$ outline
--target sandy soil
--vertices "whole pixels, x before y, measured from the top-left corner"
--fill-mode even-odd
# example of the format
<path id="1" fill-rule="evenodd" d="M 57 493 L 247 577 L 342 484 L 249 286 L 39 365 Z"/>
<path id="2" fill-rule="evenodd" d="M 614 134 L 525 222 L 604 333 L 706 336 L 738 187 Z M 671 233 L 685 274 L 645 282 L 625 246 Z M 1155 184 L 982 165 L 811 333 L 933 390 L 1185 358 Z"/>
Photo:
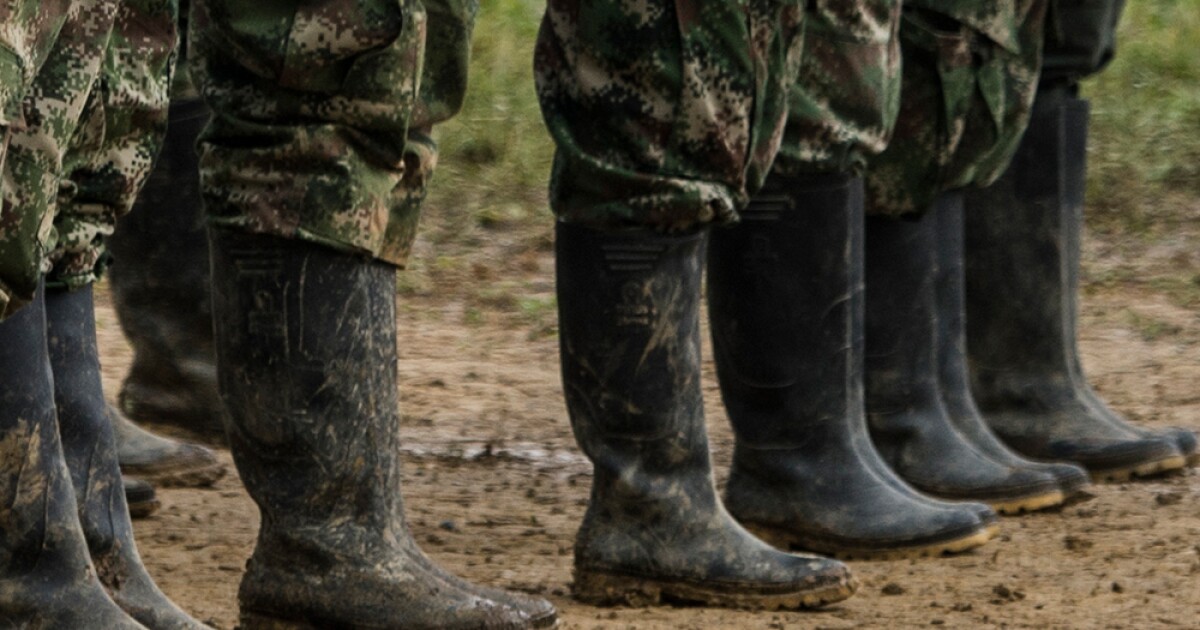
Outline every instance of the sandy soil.
<path id="1" fill-rule="evenodd" d="M 425 242 L 400 302 L 400 366 L 407 476 L 404 491 L 414 535 L 438 562 L 473 580 L 544 595 L 556 601 L 566 628 L 850 627 L 967 626 L 1050 627 L 1200 627 L 1200 473 L 1195 471 L 1157 480 L 1092 488 L 1093 499 L 1058 511 L 1004 520 L 1001 538 L 972 553 L 936 560 L 852 564 L 863 584 L 858 596 L 842 604 L 812 613 L 749 613 L 688 608 L 602 609 L 579 605 L 570 599 L 572 539 L 585 504 L 591 473 L 571 437 L 560 395 L 550 278 L 553 270 L 545 236 L 500 235 L 487 250 L 467 257 L 436 257 Z M 1087 273 L 1093 283 L 1085 304 L 1081 345 L 1094 384 L 1116 407 L 1146 426 L 1200 426 L 1200 315 L 1146 282 L 1103 284 L 1095 279 L 1117 269 L 1200 277 L 1194 236 L 1133 250 L 1119 243 L 1089 242 Z M 163 490 L 164 509 L 135 527 L 148 568 L 168 594 L 202 620 L 224 630 L 237 626 L 236 589 L 257 528 L 258 513 L 233 475 L 209 490 Z M 106 385 L 113 395 L 131 357 L 103 290 L 99 312 Z M 732 441 L 709 363 L 705 390 L 718 479 L 724 476 Z"/>

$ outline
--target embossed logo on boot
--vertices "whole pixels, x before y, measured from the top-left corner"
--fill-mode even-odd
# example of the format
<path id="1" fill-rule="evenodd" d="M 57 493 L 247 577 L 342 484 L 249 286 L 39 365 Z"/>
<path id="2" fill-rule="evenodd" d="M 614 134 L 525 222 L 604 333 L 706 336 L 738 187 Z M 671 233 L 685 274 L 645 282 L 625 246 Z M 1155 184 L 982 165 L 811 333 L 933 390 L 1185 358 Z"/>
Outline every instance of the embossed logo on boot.
<path id="1" fill-rule="evenodd" d="M 654 303 L 650 298 L 648 291 L 643 283 L 636 281 L 631 281 L 624 284 L 621 288 L 621 302 L 614 307 L 618 326 L 625 326 L 648 327 L 657 314 L 657 309 Z"/>

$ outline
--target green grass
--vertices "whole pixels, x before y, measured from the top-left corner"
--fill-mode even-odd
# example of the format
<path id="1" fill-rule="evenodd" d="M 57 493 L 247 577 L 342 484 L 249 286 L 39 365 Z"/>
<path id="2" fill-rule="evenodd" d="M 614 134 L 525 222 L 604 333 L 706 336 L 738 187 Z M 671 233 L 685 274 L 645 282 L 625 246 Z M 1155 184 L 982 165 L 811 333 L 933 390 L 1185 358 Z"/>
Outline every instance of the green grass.
<path id="1" fill-rule="evenodd" d="M 1200 200 L 1200 43 L 1200 8 L 1195 0 L 1139 0 L 1128 4 L 1120 29 L 1117 58 L 1108 69 L 1085 82 L 1085 95 L 1093 101 L 1093 132 L 1091 136 L 1088 219 L 1091 227 L 1107 233 L 1143 234 L 1164 229 L 1180 221 L 1196 221 Z M 543 126 L 535 95 L 532 72 L 532 50 L 544 2 L 533 0 L 484 0 L 475 34 L 470 88 L 462 114 L 436 130 L 442 153 L 427 206 L 425 228 L 427 237 L 439 244 L 476 245 L 492 230 L 523 228 L 550 230 L 545 190 L 554 148 Z"/>
<path id="2" fill-rule="evenodd" d="M 1090 226 L 1102 231 L 1141 234 L 1169 228 L 1183 221 L 1200 222 L 1200 89 L 1200 7 L 1195 0 L 1139 0 L 1128 4 L 1119 32 L 1117 57 L 1108 69 L 1085 82 L 1084 93 L 1093 102 L 1093 130 L 1089 155 L 1088 217 Z"/>
<path id="3" fill-rule="evenodd" d="M 460 115 L 435 130 L 441 153 L 425 212 L 434 242 L 453 242 L 477 233 L 478 229 L 502 229 L 509 226 L 541 222 L 549 229 L 551 222 L 545 194 L 554 147 L 543 126 L 535 92 L 532 69 L 533 48 L 544 2 L 529 0 L 484 0 L 473 40 L 471 75 L 467 97 Z"/>

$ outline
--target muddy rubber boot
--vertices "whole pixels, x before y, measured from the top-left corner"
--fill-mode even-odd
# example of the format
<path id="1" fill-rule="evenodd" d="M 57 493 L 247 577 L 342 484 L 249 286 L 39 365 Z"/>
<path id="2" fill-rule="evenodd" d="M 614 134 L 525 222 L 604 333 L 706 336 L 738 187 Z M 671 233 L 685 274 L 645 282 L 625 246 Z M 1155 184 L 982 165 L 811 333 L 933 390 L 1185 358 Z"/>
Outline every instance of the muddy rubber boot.
<path id="1" fill-rule="evenodd" d="M 102 388 L 96 339 L 92 289 L 91 285 L 75 291 L 47 290 L 45 300 L 48 345 L 62 446 L 75 491 L 83 533 L 100 580 L 114 601 L 131 616 L 152 630 L 200 630 L 207 627 L 190 617 L 171 602 L 157 587 L 143 565 L 136 548 L 116 453 L 115 441 Z"/>
<path id="2" fill-rule="evenodd" d="M 758 536 L 783 548 L 801 548 L 848 558 L 893 559 L 960 551 L 984 544 L 993 534 L 995 516 L 984 506 L 959 505 L 920 496 L 886 467 L 871 445 L 864 414 L 862 383 L 862 181 L 842 174 L 772 179 L 742 213 L 739 225 L 712 230 L 709 244 L 708 301 L 715 356 L 722 396 L 737 438 L 725 499 L 729 512 Z"/>
<path id="3" fill-rule="evenodd" d="M 115 406 L 109 404 L 106 410 L 115 432 L 118 448 L 118 459 L 123 473 L 137 477 L 163 487 L 209 487 L 226 474 L 226 466 L 218 460 L 213 451 L 200 445 L 160 436 L 144 429 L 131 421 Z"/>
<path id="4" fill-rule="evenodd" d="M 1082 371 L 1077 345 L 1078 294 L 1081 230 L 1089 107 L 1064 87 L 1041 88 L 1029 127 L 1009 170 L 991 187 L 967 194 L 966 229 L 967 339 L 974 396 L 991 429 L 1013 449 L 1032 458 L 1070 461 L 1086 467 L 1095 480 L 1122 480 L 1182 468 L 1187 456 L 1195 452 L 1195 435 L 1180 429 L 1160 433 L 1133 426 L 1115 414 L 1091 389 Z"/>
<path id="5" fill-rule="evenodd" d="M 595 467 L 591 498 L 575 544 L 574 594 L 581 601 L 596 604 L 648 605 L 666 602 L 755 609 L 793 609 L 819 606 L 848 598 L 857 587 L 846 567 L 834 560 L 782 553 L 749 534 L 728 514 L 715 493 L 700 390 L 699 305 L 704 233 L 668 237 L 646 230 L 608 232 L 561 222 L 557 224 L 556 259 L 562 369 L 566 402 L 576 440 Z"/>
<path id="6" fill-rule="evenodd" d="M 143 480 L 122 476 L 121 481 L 130 517 L 134 519 L 145 518 L 157 511 L 161 506 L 156 490 L 152 484 Z"/>
<path id="7" fill-rule="evenodd" d="M 242 480 L 263 515 L 261 529 L 239 591 L 242 629 L 270 628 L 534 628 L 555 626 L 555 609 L 544 600 L 475 587 L 445 574 L 424 556 L 407 530 L 400 491 L 399 420 L 396 380 L 395 269 L 388 265 L 305 242 L 219 230 L 211 233 L 220 390 L 229 413 L 230 443 Z"/>
<path id="8" fill-rule="evenodd" d="M 110 598 L 98 581 L 81 528 L 71 476 L 64 461 L 56 417 L 53 378 L 47 354 L 44 296 L 40 289 L 33 302 L 0 324 L 0 372 L 6 376 L 0 387 L 0 533 L 0 619 L 5 627 L 86 630 L 137 630 L 143 627 L 121 610 Z"/>
<path id="9" fill-rule="evenodd" d="M 108 244 L 115 260 L 109 274 L 114 304 L 122 329 L 134 350 L 133 363 L 118 395 L 118 406 L 130 419 L 149 427 L 161 426 L 207 444 L 225 444 L 214 360 L 209 285 L 208 245 L 199 187 L 199 168 L 195 143 L 210 114 L 200 99 L 174 101 L 170 104 L 168 129 L 160 155 L 130 214 L 122 218 Z M 131 447 L 117 434 L 122 459 Z"/>
<path id="10" fill-rule="evenodd" d="M 866 281 L 864 382 L 867 414 L 872 441 L 883 458 L 900 476 L 918 489 L 942 498 L 985 502 L 1000 512 L 1010 513 L 1061 504 L 1065 497 L 1055 477 L 1045 472 L 1011 468 L 994 461 L 978 450 L 953 424 L 941 399 L 937 358 L 938 324 L 935 282 L 937 269 L 936 208 L 914 218 L 866 217 L 865 273 Z"/>
<path id="11" fill-rule="evenodd" d="M 936 209 L 937 249 L 937 274 L 935 290 L 938 307 L 938 356 L 939 382 L 942 401 L 952 423 L 977 449 L 995 461 L 1012 468 L 1044 471 L 1055 477 L 1066 499 L 1077 495 L 1090 483 L 1087 472 L 1079 466 L 1061 462 L 1051 463 L 1029 460 L 1009 449 L 990 429 L 980 413 L 971 393 L 969 370 L 966 356 L 965 285 L 963 266 L 963 204 L 961 192 L 947 193 Z"/>

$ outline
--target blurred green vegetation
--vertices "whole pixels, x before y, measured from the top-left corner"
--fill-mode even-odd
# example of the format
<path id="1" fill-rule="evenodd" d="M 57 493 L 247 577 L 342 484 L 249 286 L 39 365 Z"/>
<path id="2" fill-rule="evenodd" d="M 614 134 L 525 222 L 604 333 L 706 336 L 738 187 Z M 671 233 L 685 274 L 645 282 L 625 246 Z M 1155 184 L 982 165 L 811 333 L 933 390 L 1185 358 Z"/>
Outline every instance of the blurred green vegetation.
<path id="1" fill-rule="evenodd" d="M 460 114 L 436 130 L 441 155 L 426 208 L 425 223 L 434 242 L 445 243 L 469 239 L 481 229 L 500 229 L 536 222 L 552 227 L 545 193 L 554 149 L 543 124 L 535 92 L 532 68 L 533 47 L 545 2 L 532 0 L 483 0 L 473 42 L 470 82 L 466 101 Z"/>
<path id="2" fill-rule="evenodd" d="M 1140 234 L 1168 228 L 1180 221 L 1199 221 L 1200 198 L 1200 4 L 1195 0 L 1140 0 L 1129 3 L 1120 31 L 1118 55 L 1110 68 L 1084 83 L 1084 94 L 1093 101 L 1093 133 L 1091 138 L 1088 219 L 1091 228 L 1106 232 Z M 542 122 L 533 85 L 532 50 L 544 2 L 533 0 L 484 0 L 474 42 L 470 90 L 462 114 L 436 130 L 442 154 L 426 211 L 425 235 L 435 243 L 471 245 L 493 230 L 532 229 L 543 236 L 551 228 L 545 193 L 553 149 Z"/>
<path id="3" fill-rule="evenodd" d="M 1089 155 L 1088 226 L 1106 232 L 1141 234 L 1170 228 L 1181 222 L 1200 222 L 1200 3 L 1195 0 L 1139 0 L 1129 3 L 1119 30 L 1117 56 L 1109 68 L 1084 84 L 1084 93 L 1093 102 L 1093 130 Z"/>

